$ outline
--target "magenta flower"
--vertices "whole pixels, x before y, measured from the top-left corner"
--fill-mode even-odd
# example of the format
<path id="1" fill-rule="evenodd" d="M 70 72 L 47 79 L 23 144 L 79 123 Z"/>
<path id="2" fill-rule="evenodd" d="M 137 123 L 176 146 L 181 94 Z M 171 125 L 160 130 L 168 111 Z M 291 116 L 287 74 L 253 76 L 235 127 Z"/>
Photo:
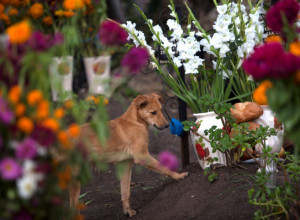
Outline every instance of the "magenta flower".
<path id="1" fill-rule="evenodd" d="M 127 44 L 127 39 L 128 35 L 126 31 L 120 27 L 120 25 L 115 22 L 109 21 L 104 21 L 101 25 L 98 34 L 100 41 L 103 45 L 110 46 L 117 46 L 124 45 L 126 42 Z"/>
<path id="2" fill-rule="evenodd" d="M 21 176 L 22 174 L 22 169 L 21 167 L 14 159 L 10 158 L 7 157 L 0 161 L 0 173 L 3 179 L 6 180 L 14 180 Z"/>
<path id="3" fill-rule="evenodd" d="M 285 52 L 283 46 L 279 43 L 268 43 L 254 49 L 254 53 L 244 60 L 243 67 L 247 74 L 252 75 L 255 80 L 260 80 L 266 78 L 286 78 L 293 74 L 296 71 L 300 69 L 300 58 L 290 53 Z"/>
<path id="4" fill-rule="evenodd" d="M 277 32 L 281 32 L 283 26 L 282 13 L 286 18 L 287 20 L 290 25 L 294 23 L 297 19 L 297 16 L 299 12 L 299 7 L 300 9 L 299 3 L 295 0 L 281 0 L 283 1 L 279 1 L 271 7 L 266 15 L 266 23 L 273 31 Z"/>
<path id="5" fill-rule="evenodd" d="M 147 64 L 147 60 L 149 57 L 148 52 L 145 48 L 135 47 L 134 47 L 129 50 L 129 51 L 123 58 L 121 62 L 121 65 L 124 67 L 128 68 L 129 72 L 135 73 L 135 74 L 139 72 L 142 67 L 143 67 Z"/>
<path id="6" fill-rule="evenodd" d="M 29 211 L 23 210 L 20 211 L 15 215 L 13 219 L 16 220 L 31 220 L 34 218 L 27 212 Z"/>
<path id="7" fill-rule="evenodd" d="M 42 146 L 47 147 L 51 145 L 56 141 L 56 137 L 53 131 L 50 129 L 43 126 L 36 126 L 33 131 L 31 137 L 32 138 Z"/>
<path id="8" fill-rule="evenodd" d="M 176 171 L 178 168 L 178 164 L 179 164 L 177 159 L 175 155 L 168 151 L 162 151 L 159 155 L 159 160 L 160 164 L 168 168 L 173 171 Z"/>
<path id="9" fill-rule="evenodd" d="M 7 125 L 8 124 L 13 120 L 14 116 L 13 112 L 9 110 L 7 103 L 4 99 L 0 97 L 0 121 L 5 124 Z"/>
<path id="10" fill-rule="evenodd" d="M 41 32 L 37 31 L 35 31 L 31 36 L 27 43 L 34 51 L 41 51 L 41 52 L 49 49 L 55 45 L 58 44 L 62 44 L 63 42 L 63 38 L 62 34 L 59 33 L 57 34 L 53 37 L 49 35 L 46 35 Z"/>
<path id="11" fill-rule="evenodd" d="M 30 159 L 34 158 L 37 154 L 37 143 L 31 138 L 29 137 L 27 138 L 17 146 L 16 153 L 16 157 L 19 159 Z"/>

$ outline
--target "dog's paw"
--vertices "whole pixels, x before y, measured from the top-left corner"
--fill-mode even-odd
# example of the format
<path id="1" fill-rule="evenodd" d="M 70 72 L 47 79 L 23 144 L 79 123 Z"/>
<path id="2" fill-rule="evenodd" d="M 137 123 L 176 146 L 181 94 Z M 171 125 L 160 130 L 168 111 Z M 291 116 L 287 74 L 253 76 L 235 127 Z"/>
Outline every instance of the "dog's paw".
<path id="1" fill-rule="evenodd" d="M 125 211 L 124 209 L 124 214 L 128 217 L 134 217 L 132 216 L 136 215 L 136 211 L 131 209 L 126 209 Z"/>
<path id="2" fill-rule="evenodd" d="M 184 172 L 182 173 L 176 173 L 176 177 L 175 175 L 174 179 L 179 180 L 186 178 L 189 174 L 188 172 Z"/>

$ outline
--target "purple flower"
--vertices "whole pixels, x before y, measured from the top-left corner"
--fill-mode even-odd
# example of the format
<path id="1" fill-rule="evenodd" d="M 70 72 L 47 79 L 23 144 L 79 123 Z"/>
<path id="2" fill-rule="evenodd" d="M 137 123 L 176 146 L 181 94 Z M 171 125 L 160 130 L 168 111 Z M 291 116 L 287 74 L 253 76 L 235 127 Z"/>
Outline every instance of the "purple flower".
<path id="1" fill-rule="evenodd" d="M 37 154 L 37 143 L 31 138 L 29 137 L 27 138 L 17 146 L 16 153 L 16 157 L 19 159 L 30 159 L 34 158 Z"/>
<path id="2" fill-rule="evenodd" d="M 126 42 L 127 44 L 127 39 L 128 35 L 126 31 L 120 27 L 120 25 L 115 22 L 109 21 L 105 21 L 101 24 L 100 29 L 98 35 L 102 44 L 104 45 L 111 46 L 115 46 L 124 45 Z"/>
<path id="3" fill-rule="evenodd" d="M 21 176 L 22 172 L 21 166 L 17 163 L 14 159 L 10 158 L 7 157 L 0 161 L 0 173 L 3 179 L 8 180 L 13 180 Z"/>
<path id="4" fill-rule="evenodd" d="M 31 137 L 42 146 L 47 147 L 51 145 L 56 141 L 56 137 L 52 130 L 43 126 L 36 126 L 33 131 Z"/>
<path id="5" fill-rule="evenodd" d="M 295 0 L 281 0 L 283 1 L 279 1 L 271 7 L 266 15 L 266 20 L 267 26 L 269 26 L 272 30 L 277 32 L 281 32 L 283 26 L 282 13 L 286 18 L 287 20 L 290 25 L 294 23 L 297 19 L 297 16 L 299 12 L 299 7 L 300 9 L 299 3 Z"/>
<path id="6" fill-rule="evenodd" d="M 255 80 L 260 80 L 266 78 L 286 78 L 293 74 L 296 71 L 300 69 L 300 58 L 290 53 L 285 52 L 283 46 L 279 43 L 268 43 L 254 49 L 254 53 L 247 58 L 243 63 L 243 67 L 247 74 L 252 75 Z"/>
<path id="7" fill-rule="evenodd" d="M 63 38 L 62 34 L 55 34 L 54 38 L 49 35 L 46 35 L 41 32 L 37 31 L 35 31 L 30 38 L 27 44 L 28 45 L 34 50 L 36 51 L 40 51 L 41 52 L 49 49 L 53 46 L 57 44 L 61 44 L 63 42 Z"/>
<path id="8" fill-rule="evenodd" d="M 147 64 L 147 60 L 149 56 L 148 53 L 148 52 L 145 48 L 135 47 L 134 47 L 129 50 L 129 51 L 123 58 L 121 62 L 121 64 L 123 67 L 127 67 L 130 72 L 134 73 L 138 73 L 140 69 L 141 68 Z"/>
<path id="9" fill-rule="evenodd" d="M 162 151 L 159 155 L 159 160 L 160 164 L 168 168 L 173 171 L 176 171 L 178 168 L 178 161 L 175 155 L 168 151 Z"/>
<path id="10" fill-rule="evenodd" d="M 8 107 L 7 103 L 4 99 L 0 97 L 0 121 L 1 121 L 5 124 L 7 125 L 8 124 L 13 120 L 14 116 L 13 112 L 8 109 Z"/>

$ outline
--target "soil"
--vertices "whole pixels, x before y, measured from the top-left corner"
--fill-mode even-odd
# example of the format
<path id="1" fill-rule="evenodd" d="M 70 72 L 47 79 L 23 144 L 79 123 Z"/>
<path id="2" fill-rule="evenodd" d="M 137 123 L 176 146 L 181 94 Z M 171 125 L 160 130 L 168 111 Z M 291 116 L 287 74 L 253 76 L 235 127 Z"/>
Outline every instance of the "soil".
<path id="1" fill-rule="evenodd" d="M 172 219 L 252 219 L 257 208 L 249 204 L 247 191 L 255 185 L 251 179 L 257 169 L 257 164 L 243 164 L 245 169 L 225 167 L 217 169 L 218 178 L 215 182 L 211 183 L 205 175 L 197 161 L 192 147 L 190 145 L 190 165 L 180 169 L 179 173 L 185 171 L 189 172 L 189 176 L 181 181 L 176 181 L 163 176 L 140 166 L 135 165 L 133 169 L 131 184 L 131 208 L 137 211 L 137 215 L 131 219 L 152 219 L 159 220 Z M 109 165 L 105 171 L 93 171 L 93 177 L 90 183 L 82 187 L 82 196 L 81 200 L 87 204 L 87 208 L 82 212 L 86 220 L 113 219 L 127 219 L 122 210 L 119 181 L 117 177 L 116 170 L 114 165 Z M 169 128 L 159 132 L 155 128 L 150 128 L 150 135 L 149 152 L 156 158 L 161 151 L 167 150 L 177 155 L 180 161 L 180 138 L 170 134 Z M 129 101 L 122 103 L 111 98 L 108 109 L 111 119 L 120 116 L 127 108 Z M 168 107 L 167 110 L 171 117 L 176 117 L 178 113 L 176 108 Z M 284 178 L 280 170 L 278 176 L 279 180 Z"/>

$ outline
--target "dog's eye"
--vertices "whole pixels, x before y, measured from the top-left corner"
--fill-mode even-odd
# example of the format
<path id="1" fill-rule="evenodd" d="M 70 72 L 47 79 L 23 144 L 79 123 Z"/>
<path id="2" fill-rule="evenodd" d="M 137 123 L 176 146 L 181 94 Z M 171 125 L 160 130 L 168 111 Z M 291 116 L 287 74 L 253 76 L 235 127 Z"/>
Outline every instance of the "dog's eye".
<path id="1" fill-rule="evenodd" d="M 158 112 L 154 111 L 150 113 L 153 115 L 157 115 L 155 114 Z"/>

